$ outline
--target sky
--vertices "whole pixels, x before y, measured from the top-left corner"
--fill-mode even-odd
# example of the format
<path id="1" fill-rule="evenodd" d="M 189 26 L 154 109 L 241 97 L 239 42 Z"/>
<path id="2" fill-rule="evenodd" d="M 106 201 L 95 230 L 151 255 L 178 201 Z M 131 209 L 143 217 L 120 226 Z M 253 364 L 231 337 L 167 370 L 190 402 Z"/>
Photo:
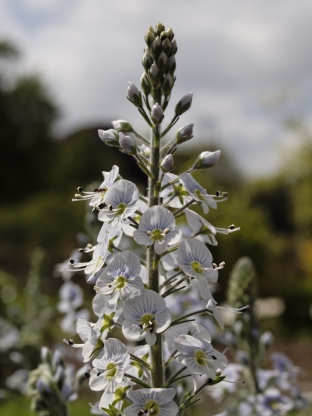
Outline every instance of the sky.
<path id="1" fill-rule="evenodd" d="M 126 119 L 134 125 L 136 130 L 144 132 L 145 127 L 136 109 L 125 99 L 128 81 L 132 81 L 138 86 L 143 69 L 141 63 L 144 46 L 144 35 L 148 27 L 160 21 L 167 27 L 172 27 L 178 44 L 176 82 L 165 120 L 171 119 L 175 103 L 188 92 L 194 92 L 192 108 L 178 121 L 177 128 L 194 122 L 195 139 L 192 145 L 202 145 L 204 150 L 217 150 L 209 147 L 211 140 L 223 147 L 248 177 L 266 176 L 275 172 L 281 164 L 284 149 L 296 146 L 298 139 L 283 126 L 288 117 L 301 119 L 309 126 L 312 121 L 312 2 L 308 0 L 174 0 L 113 0 L 1 0 L 0 38 L 15 42 L 23 54 L 13 71 L 20 73 L 36 73 L 40 76 L 61 108 L 62 116 L 56 128 L 59 135 L 66 134 L 84 125 L 104 125 L 111 120 Z"/>

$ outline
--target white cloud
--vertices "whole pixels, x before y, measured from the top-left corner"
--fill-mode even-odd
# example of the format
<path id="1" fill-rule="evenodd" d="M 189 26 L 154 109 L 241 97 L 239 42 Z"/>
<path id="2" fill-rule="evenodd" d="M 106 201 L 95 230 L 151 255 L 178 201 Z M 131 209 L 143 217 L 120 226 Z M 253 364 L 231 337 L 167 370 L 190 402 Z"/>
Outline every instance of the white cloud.
<path id="1" fill-rule="evenodd" d="M 120 118 L 128 119 L 142 125 L 136 109 L 129 104 L 125 97 L 127 81 L 131 80 L 138 85 L 142 70 L 140 61 L 144 46 L 143 36 L 149 24 L 154 24 L 160 19 L 166 26 L 171 25 L 175 31 L 179 46 L 176 88 L 172 98 L 175 102 L 182 96 L 190 91 L 194 92 L 193 108 L 179 121 L 179 127 L 194 121 L 197 137 L 207 135 L 206 130 L 212 130 L 239 160 L 245 171 L 253 174 L 264 173 L 274 169 L 278 160 L 278 153 L 267 144 L 280 141 L 281 133 L 278 119 L 263 110 L 259 103 L 261 96 L 289 86 L 299 91 L 304 90 L 311 79 L 312 54 L 309 40 L 312 34 L 311 18 L 312 4 L 307 0 L 276 2 L 260 0 L 247 4 L 245 0 L 201 1 L 180 0 L 179 2 L 135 0 L 128 1 L 80 0 L 66 2 L 59 0 L 19 0 L 25 11 L 24 16 L 6 0 L 0 18 L 1 36 L 10 37 L 18 43 L 25 52 L 20 71 L 27 69 L 42 74 L 62 107 L 64 116 L 60 127 L 67 130 L 74 126 Z M 303 115 L 310 116 L 310 109 L 302 108 Z M 242 163 L 244 155 L 248 155 L 246 163 Z"/>

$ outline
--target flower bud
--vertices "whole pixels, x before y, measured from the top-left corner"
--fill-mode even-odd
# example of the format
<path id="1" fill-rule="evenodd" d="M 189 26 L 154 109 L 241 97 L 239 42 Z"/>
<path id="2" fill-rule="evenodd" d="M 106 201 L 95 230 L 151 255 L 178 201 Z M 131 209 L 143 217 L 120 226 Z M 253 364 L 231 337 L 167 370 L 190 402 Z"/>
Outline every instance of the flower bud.
<path id="1" fill-rule="evenodd" d="M 120 132 L 129 133 L 127 132 L 132 132 L 133 129 L 131 124 L 128 121 L 124 120 L 115 120 L 117 121 L 112 121 L 113 127 L 116 131 Z"/>
<path id="2" fill-rule="evenodd" d="M 151 85 L 147 74 L 145 73 L 143 73 L 140 80 L 141 87 L 144 94 L 147 95 L 151 92 Z"/>
<path id="3" fill-rule="evenodd" d="M 175 114 L 179 116 L 180 115 L 181 115 L 185 112 L 191 107 L 192 102 L 193 92 L 189 93 L 183 97 L 182 98 L 178 103 L 175 108 Z"/>
<path id="4" fill-rule="evenodd" d="M 168 59 L 167 66 L 167 67 L 171 75 L 173 75 L 176 68 L 176 63 L 175 56 L 173 55 Z"/>
<path id="5" fill-rule="evenodd" d="M 163 117 L 163 113 L 161 107 L 157 102 L 156 104 L 154 104 L 151 110 L 151 116 L 153 120 L 156 124 L 159 124 L 161 121 Z"/>
<path id="6" fill-rule="evenodd" d="M 154 29 L 151 25 L 149 25 L 148 30 L 149 31 L 151 31 L 156 37 L 156 33 Z"/>
<path id="7" fill-rule="evenodd" d="M 157 35 L 160 35 L 162 31 L 163 32 L 165 30 L 165 26 L 160 22 L 158 22 L 155 28 L 155 31 Z"/>
<path id="8" fill-rule="evenodd" d="M 151 46 L 151 49 L 153 56 L 158 57 L 161 51 L 161 41 L 159 36 L 157 36 L 153 42 Z"/>
<path id="9" fill-rule="evenodd" d="M 129 136 L 122 133 L 120 133 L 119 136 L 119 141 L 121 149 L 125 152 L 131 154 L 135 154 L 136 152 L 136 144 L 134 140 Z"/>
<path id="10" fill-rule="evenodd" d="M 175 40 L 171 42 L 171 55 L 175 55 L 178 49 L 176 40 Z"/>
<path id="11" fill-rule="evenodd" d="M 145 51 L 142 58 L 142 64 L 144 68 L 146 71 L 150 68 L 154 61 L 153 57 L 151 55 L 148 50 L 145 50 Z"/>
<path id="12" fill-rule="evenodd" d="M 144 38 L 146 43 L 149 48 L 153 42 L 155 38 L 155 33 L 153 28 L 149 28 Z"/>
<path id="13" fill-rule="evenodd" d="M 113 129 L 108 129 L 110 130 L 98 130 L 98 133 L 100 138 L 106 145 L 114 147 L 119 147 L 119 136 L 118 131 L 117 131 Z"/>
<path id="14" fill-rule="evenodd" d="M 194 124 L 190 124 L 190 125 L 185 126 L 177 131 L 175 138 L 176 143 L 179 144 L 180 144 L 191 139 L 193 136 L 193 128 Z"/>
<path id="15" fill-rule="evenodd" d="M 38 378 L 36 382 L 36 391 L 37 389 L 40 394 L 50 393 L 51 391 L 51 390 L 48 384 L 47 384 L 40 378 Z"/>
<path id="16" fill-rule="evenodd" d="M 197 158 L 192 168 L 192 170 L 199 169 L 204 169 L 212 167 L 217 163 L 221 154 L 221 152 L 222 151 L 218 150 L 214 152 L 205 151 L 200 154 Z"/>
<path id="17" fill-rule="evenodd" d="M 174 37 L 174 33 L 171 27 L 169 27 L 166 31 L 167 37 L 168 37 L 170 41 L 172 41 Z"/>
<path id="18" fill-rule="evenodd" d="M 142 100 L 141 93 L 137 88 L 134 83 L 130 82 L 129 81 L 129 86 L 127 90 L 127 97 L 131 103 L 132 102 L 136 107 L 142 107 Z"/>
<path id="19" fill-rule="evenodd" d="M 260 336 L 259 343 L 265 347 L 265 348 L 269 348 L 272 344 L 274 340 L 272 333 L 270 331 L 266 331 Z"/>
<path id="20" fill-rule="evenodd" d="M 162 83 L 161 89 L 163 94 L 166 96 L 170 95 L 173 85 L 173 80 L 170 74 L 168 73 L 165 77 Z"/>
<path id="21" fill-rule="evenodd" d="M 166 54 L 168 56 L 170 55 L 171 49 L 171 43 L 169 39 L 167 38 L 162 41 L 162 49 Z"/>
<path id="22" fill-rule="evenodd" d="M 146 144 L 141 144 L 143 145 L 138 146 L 138 150 L 141 155 L 148 159 L 150 158 L 151 151 L 150 147 L 145 145 Z"/>
<path id="23" fill-rule="evenodd" d="M 157 86 L 159 82 L 161 73 L 160 72 L 156 63 L 153 63 L 149 71 L 148 70 L 149 78 L 150 82 L 152 86 Z"/>
<path id="24" fill-rule="evenodd" d="M 162 31 L 160 35 L 160 37 L 161 41 L 162 41 L 167 38 L 167 36 L 166 31 Z"/>
<path id="25" fill-rule="evenodd" d="M 166 52 L 161 52 L 160 56 L 159 57 L 157 62 L 158 66 L 159 69 L 163 72 L 165 72 L 167 64 L 167 61 L 168 59 L 165 53 Z"/>
<path id="26" fill-rule="evenodd" d="M 172 154 L 168 154 L 162 161 L 160 167 L 163 172 L 170 172 L 174 167 L 174 160 Z"/>
<path id="27" fill-rule="evenodd" d="M 52 354 L 50 350 L 46 347 L 41 347 L 41 349 L 40 353 L 42 362 L 50 364 L 52 363 Z"/>

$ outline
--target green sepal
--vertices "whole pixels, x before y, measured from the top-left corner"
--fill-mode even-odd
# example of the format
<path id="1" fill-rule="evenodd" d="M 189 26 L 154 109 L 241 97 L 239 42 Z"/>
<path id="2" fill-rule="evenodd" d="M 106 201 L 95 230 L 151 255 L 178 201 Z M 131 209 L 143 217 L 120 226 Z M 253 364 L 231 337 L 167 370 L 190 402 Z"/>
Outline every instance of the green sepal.
<path id="1" fill-rule="evenodd" d="M 225 376 L 219 376 L 211 382 L 207 382 L 207 384 L 208 386 L 215 385 L 219 383 L 225 379 L 226 378 L 226 374 Z"/>
<path id="2" fill-rule="evenodd" d="M 181 399 L 180 403 L 182 406 L 184 402 L 188 399 L 189 399 L 192 394 L 192 391 L 189 391 L 185 393 Z"/>

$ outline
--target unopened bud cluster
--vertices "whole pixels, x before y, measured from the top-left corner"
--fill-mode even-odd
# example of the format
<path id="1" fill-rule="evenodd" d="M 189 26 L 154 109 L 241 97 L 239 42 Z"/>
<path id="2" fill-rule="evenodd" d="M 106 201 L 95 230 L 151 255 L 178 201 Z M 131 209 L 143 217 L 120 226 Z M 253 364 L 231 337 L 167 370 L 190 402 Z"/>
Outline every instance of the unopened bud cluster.
<path id="1" fill-rule="evenodd" d="M 154 101 L 160 104 L 160 96 L 164 95 L 163 109 L 165 108 L 167 99 L 170 95 L 174 84 L 176 64 L 175 55 L 177 51 L 177 45 L 175 40 L 173 40 L 174 34 L 171 28 L 165 29 L 165 25 L 158 23 L 155 27 L 155 29 L 150 25 L 145 36 L 146 47 L 145 48 L 142 60 L 144 71 L 141 78 L 141 88 L 146 97 L 147 97 L 150 93 Z"/>

